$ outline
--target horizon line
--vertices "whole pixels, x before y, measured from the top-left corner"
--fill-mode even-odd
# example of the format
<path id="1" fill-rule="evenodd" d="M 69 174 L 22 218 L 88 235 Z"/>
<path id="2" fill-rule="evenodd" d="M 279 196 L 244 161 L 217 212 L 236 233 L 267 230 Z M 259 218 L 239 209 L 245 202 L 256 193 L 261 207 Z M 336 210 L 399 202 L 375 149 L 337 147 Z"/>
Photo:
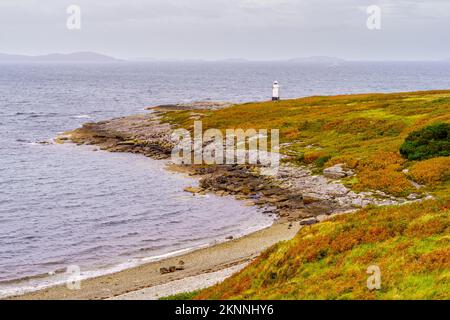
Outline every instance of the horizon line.
<path id="1" fill-rule="evenodd" d="M 0 52 L 0 56 L 4 55 L 31 58 L 37 58 L 55 55 L 67 56 L 79 54 L 92 54 L 105 57 L 105 58 L 114 59 L 123 62 L 295 62 L 295 60 L 312 60 L 304 62 L 334 62 L 351 62 L 441 62 L 450 61 L 450 57 L 446 57 L 430 59 L 418 58 L 410 58 L 400 59 L 396 58 L 392 59 L 354 58 L 343 58 L 338 56 L 326 55 L 297 56 L 284 58 L 239 58 L 235 57 L 213 58 L 182 58 L 184 57 L 174 58 L 148 57 L 120 57 L 113 54 L 107 54 L 94 51 L 75 51 L 66 53 L 56 52 L 52 52 L 40 54 L 33 54 L 11 53 Z M 318 61 L 322 59 L 331 61 Z"/>

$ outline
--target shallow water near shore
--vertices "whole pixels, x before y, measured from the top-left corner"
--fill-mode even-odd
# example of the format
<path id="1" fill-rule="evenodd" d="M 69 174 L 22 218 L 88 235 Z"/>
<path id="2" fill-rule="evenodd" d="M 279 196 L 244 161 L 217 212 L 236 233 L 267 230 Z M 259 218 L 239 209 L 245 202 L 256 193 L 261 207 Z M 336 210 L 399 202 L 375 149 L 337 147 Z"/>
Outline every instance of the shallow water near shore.
<path id="1" fill-rule="evenodd" d="M 93 152 L 93 147 L 70 145 L 48 145 L 30 144 L 23 147 L 31 153 L 40 148 L 43 156 L 58 156 L 65 161 L 43 166 L 30 172 L 24 166 L 22 172 L 27 176 L 36 178 L 24 180 L 21 185 L 28 189 L 37 181 L 45 180 L 45 187 L 34 190 L 33 201 L 21 204 L 34 209 L 20 214 L 20 209 L 15 202 L 7 202 L 2 206 L 1 269 L 0 296 L 31 286 L 38 287 L 68 278 L 57 274 L 64 272 L 66 267 L 72 265 L 80 266 L 83 276 L 88 277 L 116 271 L 170 255 L 222 241 L 227 237 L 243 235 L 268 226 L 273 222 L 272 218 L 229 197 L 218 197 L 213 195 L 197 196 L 184 192 L 184 187 L 197 184 L 196 179 L 167 171 L 164 161 L 157 161 L 138 155 L 110 153 L 101 151 Z M 25 282 L 5 281 L 33 275 L 45 275 Z M 8 195 L 20 194 L 21 190 L 9 189 Z M 74 172 L 67 170 L 74 167 L 85 168 Z M 57 273 L 51 277 L 44 277 L 47 272 Z M 16 212 L 15 215 L 5 216 L 9 212 Z"/>
<path id="2" fill-rule="evenodd" d="M 78 265 L 90 275 L 130 267 L 148 257 L 154 257 L 223 240 L 227 237 L 251 232 L 270 224 L 273 219 L 252 208 L 232 199 L 212 196 L 199 197 L 183 192 L 183 188 L 195 184 L 195 180 L 164 170 L 164 163 L 136 155 L 93 152 L 94 147 L 78 147 L 74 145 L 44 145 L 36 142 L 50 140 L 60 132 L 76 128 L 85 122 L 144 112 L 145 107 L 160 104 L 210 99 L 237 102 L 264 100 L 270 96 L 271 82 L 276 79 L 282 84 L 282 98 L 324 94 L 405 91 L 448 88 L 449 63 L 353 63 L 338 65 L 308 65 L 281 63 L 121 63 L 117 64 L 86 65 L 50 64 L 0 65 L 0 294 L 19 288 L 15 280 L 64 270 L 68 265 Z M 32 280 L 37 286 L 58 280 L 57 276 Z"/>

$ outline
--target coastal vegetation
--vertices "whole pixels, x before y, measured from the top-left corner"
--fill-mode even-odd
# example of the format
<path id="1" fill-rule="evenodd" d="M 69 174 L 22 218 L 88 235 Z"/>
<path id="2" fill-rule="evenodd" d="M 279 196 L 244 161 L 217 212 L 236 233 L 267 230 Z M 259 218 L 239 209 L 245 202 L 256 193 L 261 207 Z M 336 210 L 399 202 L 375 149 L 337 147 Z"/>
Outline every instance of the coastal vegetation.
<path id="1" fill-rule="evenodd" d="M 175 126 L 192 130 L 193 118 L 203 120 L 203 129 L 216 128 L 223 130 L 235 128 L 250 129 L 280 129 L 281 151 L 288 163 L 309 167 L 317 174 L 337 164 L 341 164 L 356 173 L 340 180 L 355 192 L 377 192 L 416 200 L 405 205 L 381 207 L 370 206 L 353 213 L 335 217 L 325 222 L 303 228 L 294 239 L 273 246 L 242 271 L 222 283 L 199 292 L 194 299 L 449 299 L 450 277 L 449 163 L 450 91 L 427 91 L 407 93 L 345 95 L 328 97 L 320 96 L 274 102 L 260 102 L 241 104 L 219 110 L 195 110 L 195 114 L 187 110 L 168 112 L 163 115 L 163 120 Z M 367 269 L 371 265 L 380 266 L 382 281 L 381 290 L 369 290 L 366 285 Z"/>
<path id="2" fill-rule="evenodd" d="M 441 123 L 435 125 L 429 126 L 417 131 L 410 133 L 403 144 L 400 149 L 401 154 L 410 160 L 422 160 L 434 157 L 443 156 L 450 156 L 450 123 Z"/>
<path id="3" fill-rule="evenodd" d="M 200 290 L 195 290 L 197 291 L 188 292 L 184 292 L 177 294 L 176 294 L 161 298 L 158 300 L 189 300 L 193 298 L 197 295 L 199 294 Z"/>
<path id="4" fill-rule="evenodd" d="M 331 220 L 301 229 L 294 239 L 275 245 L 261 255 L 249 266 L 222 283 L 204 290 L 193 298 L 198 299 L 448 299 L 450 290 L 450 201 L 441 201 L 429 200 L 423 202 L 394 207 L 374 207 L 363 209 L 355 213 L 339 216 Z M 370 265 L 379 266 L 381 273 L 381 288 L 377 290 L 369 290 L 366 283 L 368 278 L 367 270 Z"/>
<path id="5" fill-rule="evenodd" d="M 436 186 L 444 183 L 446 179 L 448 179 L 450 175 L 450 157 L 439 157 L 419 162 L 413 165 L 410 173 L 412 178 L 419 183 L 430 186 Z"/>
<path id="6" fill-rule="evenodd" d="M 437 153 L 429 152 L 426 159 L 436 156 L 444 156 L 448 152 L 449 138 L 448 131 L 450 120 L 450 91 L 427 91 L 407 93 L 343 95 L 337 96 L 318 96 L 274 102 L 258 102 L 241 104 L 219 110 L 195 110 L 195 119 L 201 119 L 204 130 L 215 128 L 224 130 L 236 128 L 249 129 L 280 129 L 281 153 L 287 157 L 284 161 L 310 166 L 319 174 L 324 168 L 340 163 L 356 171 L 357 175 L 344 180 L 345 184 L 357 191 L 379 190 L 394 195 L 405 196 L 413 192 L 419 192 L 410 181 L 415 176 L 408 176 L 404 171 L 421 159 L 410 159 L 403 157 L 400 151 L 403 146 L 411 141 L 422 150 L 441 150 Z M 183 110 L 165 113 L 162 120 L 175 126 L 193 130 L 193 111 Z M 441 193 L 449 192 L 447 185 Z"/>
<path id="7" fill-rule="evenodd" d="M 214 192 L 219 195 L 232 195 L 264 208 L 277 216 L 291 228 L 303 226 L 294 238 L 274 245 L 241 271 L 222 283 L 204 290 L 173 296 L 168 299 L 450 299 L 450 188 L 449 155 L 450 91 L 428 91 L 407 93 L 318 96 L 274 102 L 259 102 L 220 107 L 212 109 L 177 106 L 155 108 L 151 114 L 126 117 L 88 124 L 59 138 L 62 142 L 69 139 L 76 143 L 95 145 L 104 150 L 137 153 L 157 159 L 168 159 L 174 146 L 171 137 L 172 130 L 180 127 L 194 132 L 194 121 L 202 121 L 203 130 L 252 129 L 280 129 L 281 154 L 286 165 L 279 168 L 279 178 L 261 177 L 254 166 L 220 165 L 181 166 L 177 169 L 199 176 L 199 188 L 186 190 L 194 193 Z M 381 287 L 375 290 L 367 285 L 369 270 L 380 270 Z M 338 214 L 349 210 L 353 213 Z"/>

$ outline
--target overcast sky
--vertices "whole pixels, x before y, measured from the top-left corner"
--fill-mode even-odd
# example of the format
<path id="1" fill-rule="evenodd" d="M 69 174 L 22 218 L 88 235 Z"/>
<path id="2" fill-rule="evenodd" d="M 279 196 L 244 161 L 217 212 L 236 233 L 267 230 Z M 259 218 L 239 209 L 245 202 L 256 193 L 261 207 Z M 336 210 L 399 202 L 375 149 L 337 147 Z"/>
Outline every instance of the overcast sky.
<path id="1" fill-rule="evenodd" d="M 325 55 L 353 59 L 388 60 L 413 60 L 450 58 L 450 0 L 275 0 L 94 0 L 0 0 L 0 53 L 43 54 L 54 52 L 93 51 L 123 58 L 149 57 L 171 59 L 220 59 L 227 58 L 272 59 Z M 67 30 L 67 7 L 74 4 L 81 8 L 81 30 Z M 378 5 L 381 9 L 381 30 L 369 30 L 366 25 L 368 15 L 366 10 L 369 5 Z"/>

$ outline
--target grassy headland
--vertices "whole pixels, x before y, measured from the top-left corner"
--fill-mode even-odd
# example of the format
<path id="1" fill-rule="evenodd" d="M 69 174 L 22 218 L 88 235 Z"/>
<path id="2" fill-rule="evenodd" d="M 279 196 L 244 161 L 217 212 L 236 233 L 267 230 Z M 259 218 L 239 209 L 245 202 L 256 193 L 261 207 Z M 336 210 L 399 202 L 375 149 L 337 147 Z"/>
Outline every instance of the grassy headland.
<path id="1" fill-rule="evenodd" d="M 179 278 L 245 261 L 263 252 L 253 263 L 222 283 L 202 291 L 173 297 L 180 299 L 233 299 L 450 299 L 450 169 L 450 90 L 406 93 L 321 96 L 273 102 L 257 102 L 206 109 L 202 106 L 173 106 L 156 108 L 152 114 L 124 117 L 85 125 L 58 140 L 94 145 L 108 151 L 137 153 L 156 159 L 170 158 L 173 143 L 171 133 L 173 128 L 182 127 L 193 131 L 194 120 L 202 120 L 204 129 L 280 129 L 281 154 L 288 165 L 280 167 L 281 174 L 274 178 L 264 178 L 255 173 L 252 166 L 188 166 L 178 167 L 200 177 L 201 192 L 214 192 L 220 195 L 233 195 L 259 206 L 269 206 L 280 218 L 288 222 L 229 243 L 234 249 L 230 251 L 225 244 L 192 253 L 196 258 L 183 257 L 185 269 L 172 275 Z M 108 276 L 90 280 L 84 282 L 85 289 L 79 293 L 84 298 L 103 298 L 121 294 L 172 280 L 158 272 L 153 264 Z M 367 268 L 377 266 L 381 273 L 381 288 L 373 291 L 367 287 Z M 53 288 L 29 297 L 64 297 L 68 294 L 60 288 Z M 317 176 L 336 167 L 351 173 L 329 179 Z M 331 215 L 366 206 L 358 211 L 336 216 Z M 106 282 L 111 291 L 108 295 L 103 292 Z M 256 234 L 267 234 L 270 241 L 262 243 L 265 237 Z M 164 260 L 161 264 L 173 263 Z"/>
<path id="2" fill-rule="evenodd" d="M 225 129 L 240 128 L 269 129 L 277 127 L 280 131 L 280 143 L 285 144 L 281 151 L 290 158 L 286 161 L 314 166 L 317 172 L 324 168 L 339 163 L 345 163 L 348 167 L 356 170 L 357 175 L 343 182 L 357 191 L 370 190 L 379 190 L 396 195 L 405 195 L 417 191 L 408 180 L 413 177 L 401 171 L 418 163 L 413 161 L 408 161 L 400 155 L 399 150 L 409 133 L 433 124 L 450 122 L 450 91 L 429 91 L 423 92 L 384 94 L 368 94 L 312 97 L 275 102 L 261 102 L 242 104 L 215 111 L 205 110 L 195 110 L 195 116 L 202 120 L 204 130 L 211 128 Z M 173 125 L 191 129 L 193 124 L 192 111 L 167 112 L 162 118 Z M 447 183 L 424 189 L 436 194 L 447 195 L 449 190 Z M 430 171 L 440 170 L 432 165 L 428 165 Z M 448 163 L 448 157 L 443 162 Z"/>
<path id="3" fill-rule="evenodd" d="M 196 295 L 196 299 L 227 298 L 252 299 L 266 298 L 283 299 L 377 299 L 450 299 L 450 222 L 449 179 L 450 157 L 446 156 L 413 161 L 404 158 L 398 151 L 410 133 L 435 124 L 450 123 L 450 90 L 406 93 L 345 95 L 328 97 L 319 96 L 278 102 L 262 102 L 242 104 L 215 111 L 203 110 L 167 112 L 162 118 L 173 125 L 190 129 L 194 118 L 203 120 L 203 128 L 280 129 L 280 138 L 283 145 L 281 152 L 288 156 L 288 162 L 312 167 L 316 173 L 341 162 L 357 174 L 342 181 L 355 191 L 379 191 L 396 196 L 421 195 L 432 195 L 434 199 L 399 206 L 366 208 L 354 213 L 336 217 L 329 221 L 302 229 L 294 239 L 274 245 L 245 269 L 221 284 L 205 290 Z M 366 269 L 371 265 L 380 266 L 382 283 L 380 290 L 368 290 Z"/>

